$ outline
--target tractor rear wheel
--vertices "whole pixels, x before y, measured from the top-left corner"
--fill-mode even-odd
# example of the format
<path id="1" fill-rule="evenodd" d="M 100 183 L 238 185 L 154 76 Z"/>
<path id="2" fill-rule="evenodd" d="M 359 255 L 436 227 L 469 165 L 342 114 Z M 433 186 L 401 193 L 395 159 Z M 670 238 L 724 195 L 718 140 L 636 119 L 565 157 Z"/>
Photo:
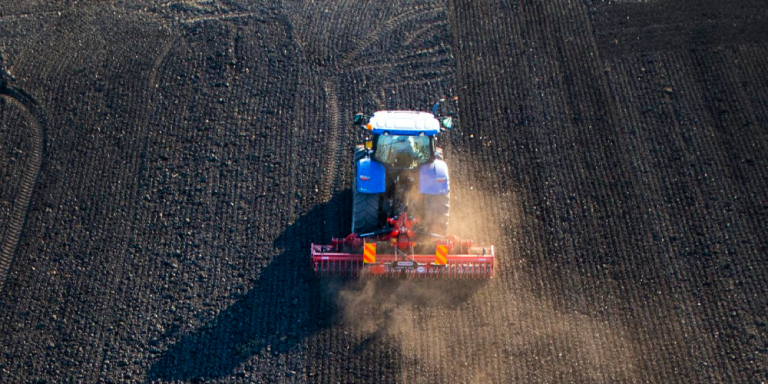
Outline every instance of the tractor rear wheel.
<path id="1" fill-rule="evenodd" d="M 443 195 L 423 195 L 424 208 L 423 221 L 424 229 L 429 233 L 444 236 L 448 235 L 448 229 L 450 202 L 450 194 L 445 194 Z"/>
<path id="2" fill-rule="evenodd" d="M 368 233 L 378 229 L 379 208 L 380 200 L 380 194 L 371 194 L 358 192 L 355 181 L 353 184 L 353 202 L 352 225 L 352 233 L 359 234 Z"/>
<path id="3" fill-rule="evenodd" d="M 356 185 L 357 175 L 355 171 L 355 179 L 353 183 L 353 203 L 352 226 L 352 232 L 358 234 L 368 233 L 378 229 L 380 194 L 370 194 L 358 192 Z M 366 148 L 362 145 L 357 145 L 355 149 L 354 156 L 355 164 L 366 155 Z"/>

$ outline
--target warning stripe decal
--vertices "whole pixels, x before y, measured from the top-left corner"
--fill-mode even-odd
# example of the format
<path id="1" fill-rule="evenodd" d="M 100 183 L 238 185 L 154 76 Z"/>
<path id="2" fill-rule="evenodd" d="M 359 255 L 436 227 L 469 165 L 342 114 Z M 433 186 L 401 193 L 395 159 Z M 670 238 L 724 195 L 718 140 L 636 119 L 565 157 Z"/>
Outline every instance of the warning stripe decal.
<path id="1" fill-rule="evenodd" d="M 437 245 L 436 250 L 435 264 L 438 265 L 446 265 L 447 263 L 447 246 L 445 245 Z"/>
<path id="2" fill-rule="evenodd" d="M 374 243 L 367 243 L 365 244 L 364 245 L 364 263 L 368 264 L 373 263 L 375 263 L 376 255 L 376 244 Z"/>

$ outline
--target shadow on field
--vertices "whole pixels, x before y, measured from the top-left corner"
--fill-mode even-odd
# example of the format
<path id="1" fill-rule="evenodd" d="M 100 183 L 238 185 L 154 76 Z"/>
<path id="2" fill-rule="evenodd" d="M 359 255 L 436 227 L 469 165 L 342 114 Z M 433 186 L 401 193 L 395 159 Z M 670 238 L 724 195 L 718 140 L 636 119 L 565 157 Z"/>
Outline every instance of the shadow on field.
<path id="1" fill-rule="evenodd" d="M 274 247 L 284 249 L 261 273 L 250 290 L 210 322 L 171 345 L 149 369 L 146 377 L 147 381 L 207 381 L 236 374 L 243 363 L 256 355 L 263 359 L 271 359 L 288 352 L 309 337 L 338 323 L 343 323 L 345 328 L 361 330 L 366 335 L 356 348 L 356 351 L 373 353 L 376 347 L 375 341 L 386 334 L 390 324 L 389 307 L 379 305 L 385 303 L 455 306 L 469 299 L 479 285 L 468 285 L 463 289 L 449 289 L 445 282 L 413 282 L 393 280 L 354 281 L 346 279 L 317 279 L 311 269 L 309 246 L 311 242 L 328 242 L 331 236 L 342 236 L 350 225 L 349 203 L 352 199 L 351 190 L 337 194 L 327 203 L 317 206 L 286 229 L 274 242 Z M 363 309 L 369 316 L 357 316 Z M 277 373 L 260 373 L 265 376 Z M 421 289 L 413 289 L 417 284 Z"/>
<path id="2" fill-rule="evenodd" d="M 317 206 L 288 227 L 273 243 L 274 249 L 283 249 L 259 274 L 253 286 L 233 304 L 218 314 L 215 319 L 193 332 L 184 336 L 162 353 L 158 361 L 153 364 L 147 373 L 147 381 L 204 381 L 234 375 L 241 365 L 255 355 L 262 354 L 275 356 L 288 352 L 308 336 L 328 326 L 334 313 L 326 302 L 329 298 L 322 294 L 309 262 L 309 245 L 311 241 L 317 241 L 326 235 L 324 221 L 343 200 L 351 198 L 351 194 L 340 193 L 329 202 Z"/>

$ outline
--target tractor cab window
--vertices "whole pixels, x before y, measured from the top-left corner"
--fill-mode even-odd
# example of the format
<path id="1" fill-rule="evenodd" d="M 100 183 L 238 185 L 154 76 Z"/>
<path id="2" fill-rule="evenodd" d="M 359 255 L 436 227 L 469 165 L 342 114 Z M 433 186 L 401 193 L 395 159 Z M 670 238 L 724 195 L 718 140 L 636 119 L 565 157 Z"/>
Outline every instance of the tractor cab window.
<path id="1" fill-rule="evenodd" d="M 430 160 L 431 154 L 431 149 L 430 138 L 426 136 L 382 135 L 378 137 L 374 158 L 378 161 L 392 166 L 412 168 Z"/>

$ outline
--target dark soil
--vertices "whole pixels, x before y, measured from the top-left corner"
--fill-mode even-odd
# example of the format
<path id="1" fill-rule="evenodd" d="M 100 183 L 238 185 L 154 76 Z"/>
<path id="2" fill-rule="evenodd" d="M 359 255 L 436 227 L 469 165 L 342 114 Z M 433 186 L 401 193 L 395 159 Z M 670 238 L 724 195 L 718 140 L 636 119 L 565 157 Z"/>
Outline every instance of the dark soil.
<path id="1" fill-rule="evenodd" d="M 105 4 L 42 0 L 0 4 L 0 382 L 559 382 L 758 383 L 768 381 L 768 192 L 768 9 L 762 1 L 666 0 L 636 1 L 313 1 L 126 0 Z M 439 98 L 459 98 L 446 106 L 458 113 L 456 127 L 440 138 L 452 176 L 452 232 L 497 245 L 498 275 L 489 283 L 317 280 L 309 264 L 309 245 L 348 233 L 351 216 L 352 151 L 364 134 L 350 126 L 354 112 L 382 109 L 427 109 Z"/>

